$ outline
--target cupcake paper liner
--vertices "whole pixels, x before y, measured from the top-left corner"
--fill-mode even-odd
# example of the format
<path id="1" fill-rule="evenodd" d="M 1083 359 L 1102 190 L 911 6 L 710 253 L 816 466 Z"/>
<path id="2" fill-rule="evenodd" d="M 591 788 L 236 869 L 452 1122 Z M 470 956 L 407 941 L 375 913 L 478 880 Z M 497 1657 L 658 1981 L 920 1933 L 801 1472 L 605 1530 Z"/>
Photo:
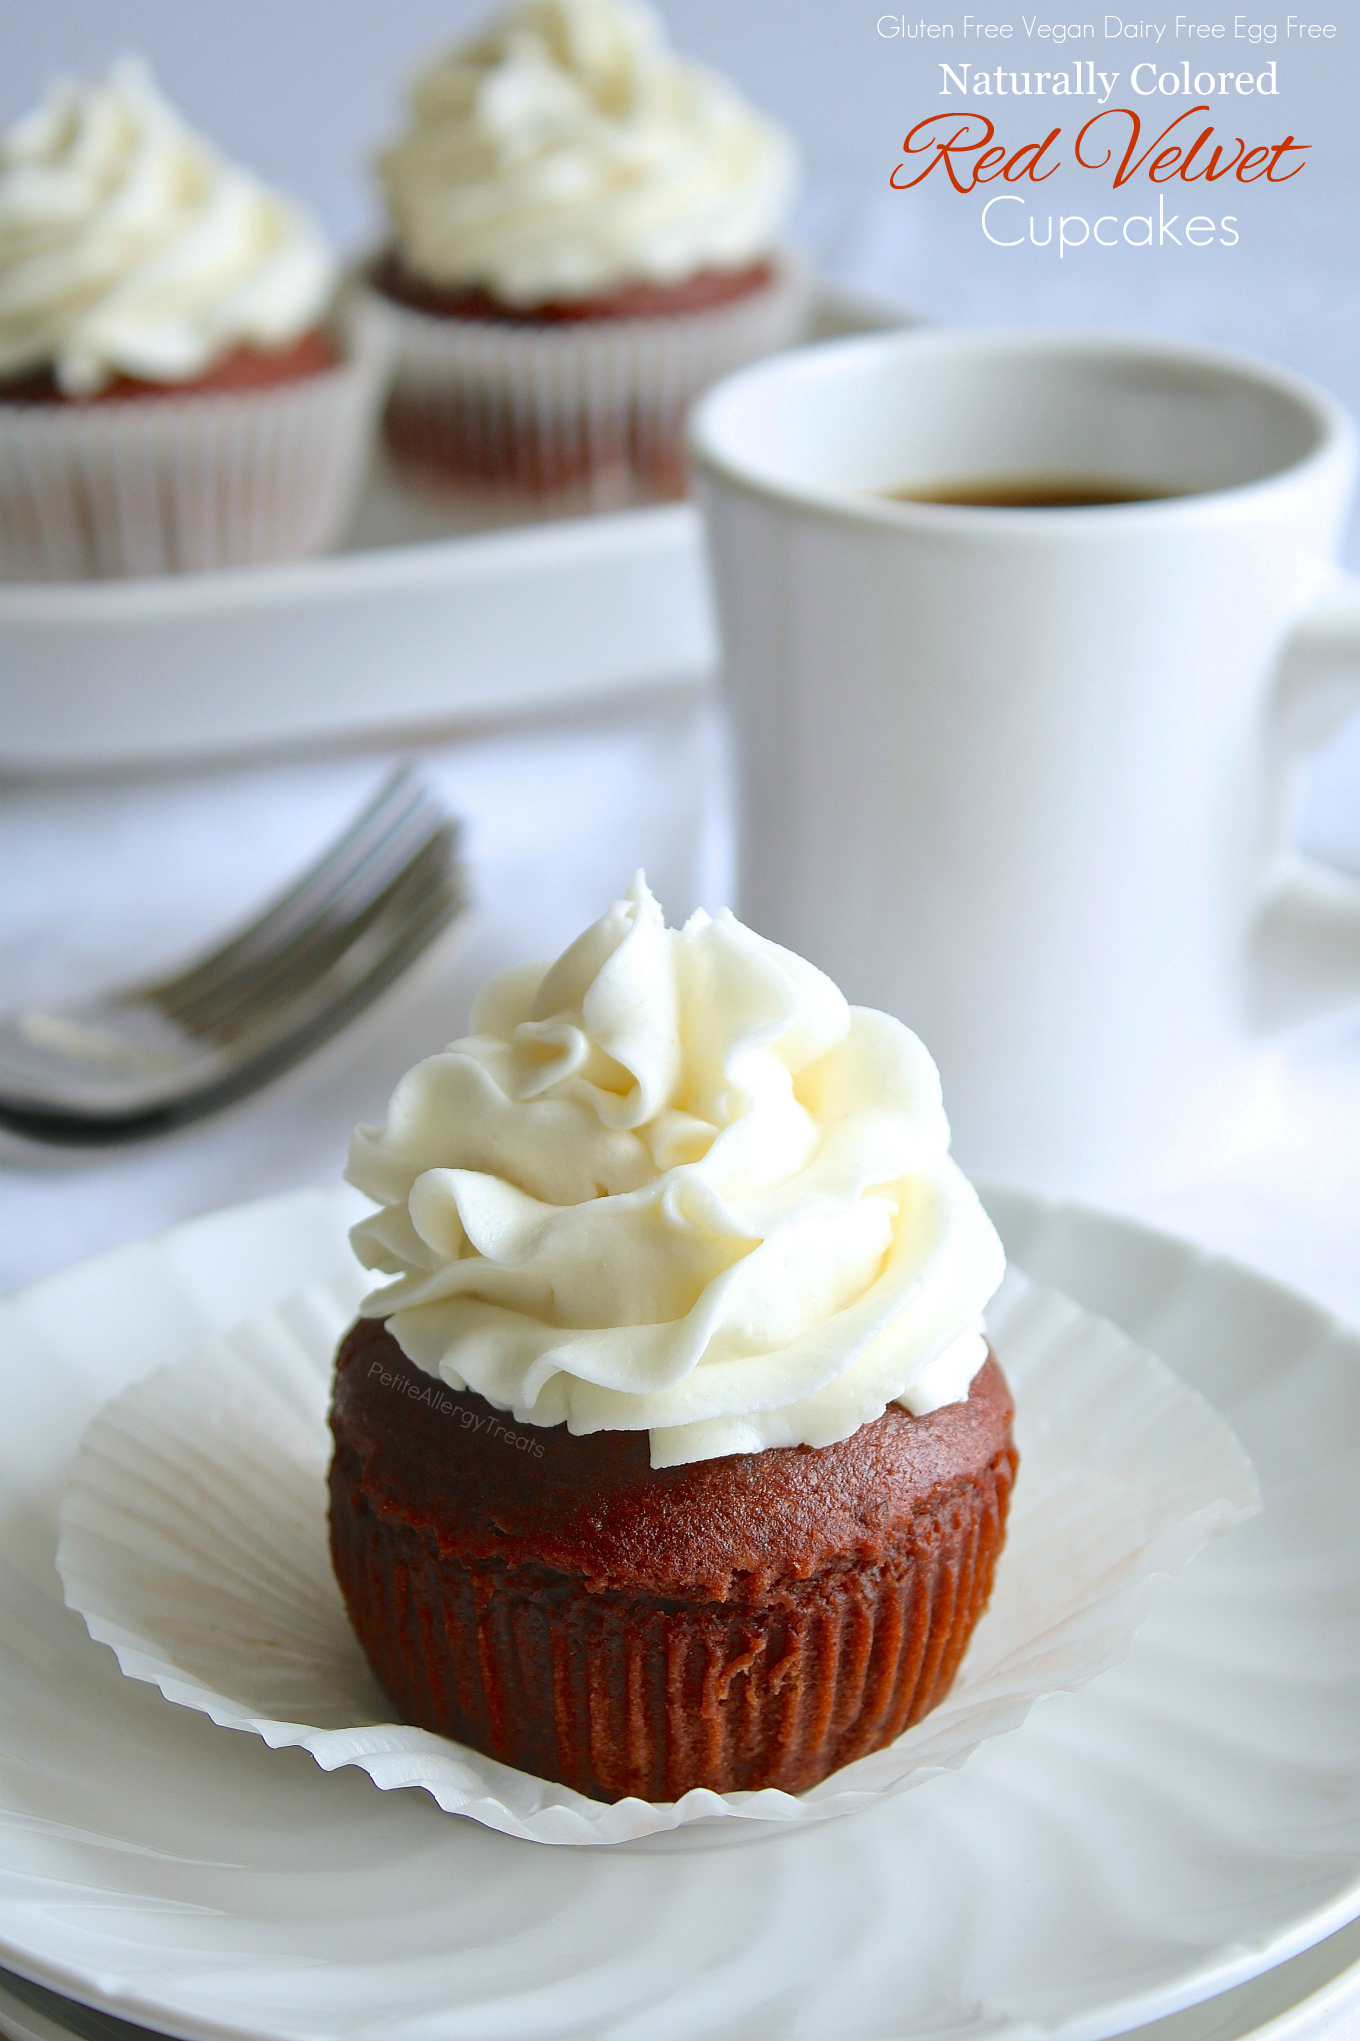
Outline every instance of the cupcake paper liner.
<path id="1" fill-rule="evenodd" d="M 298 558 L 324 550 L 340 535 L 354 507 L 384 382 L 382 349 L 366 334 L 349 359 L 324 372 L 258 390 L 137 398 L 85 405 L 0 404 L 0 580 L 76 580 L 199 571 Z"/>
<path id="2" fill-rule="evenodd" d="M 359 282 L 354 297 L 385 340 L 396 366 L 385 417 L 386 440 L 395 465 L 412 479 L 461 490 L 519 505 L 521 514 L 559 514 L 572 509 L 614 509 L 681 496 L 686 486 L 683 434 L 686 409 L 701 390 L 739 366 L 804 338 L 811 301 L 808 274 L 793 258 L 780 257 L 770 282 L 750 294 L 703 311 L 649 319 L 630 318 L 546 325 L 444 317 L 406 306 Z"/>
<path id="3" fill-rule="evenodd" d="M 806 1793 L 690 1791 L 681 1801 L 600 1803 L 395 1720 L 349 1627 L 329 1560 L 326 1511 L 327 1413 L 333 1355 L 365 1285 L 361 1274 L 307 1290 L 122 1392 L 88 1427 L 63 1509 L 57 1562 L 68 1604 L 82 1614 L 92 1637 L 113 1647 L 125 1675 L 156 1684 L 167 1698 L 276 1746 L 301 1745 L 328 1771 L 356 1764 L 384 1789 L 421 1786 L 444 1808 L 513 1836 L 547 1844 L 608 1845 L 705 1824 L 696 1842 L 740 1841 L 870 1806 L 959 1766 L 986 1739 L 1015 1728 L 1043 1695 L 1078 1689 L 1125 1656 L 1158 1584 L 1260 1506 L 1252 1468 L 1232 1432 L 1200 1396 L 1112 1325 L 1012 1269 L 987 1314 L 988 1334 L 1015 1395 L 1021 1468 L 992 1596 L 947 1698 L 896 1742 L 847 1766 Z"/>

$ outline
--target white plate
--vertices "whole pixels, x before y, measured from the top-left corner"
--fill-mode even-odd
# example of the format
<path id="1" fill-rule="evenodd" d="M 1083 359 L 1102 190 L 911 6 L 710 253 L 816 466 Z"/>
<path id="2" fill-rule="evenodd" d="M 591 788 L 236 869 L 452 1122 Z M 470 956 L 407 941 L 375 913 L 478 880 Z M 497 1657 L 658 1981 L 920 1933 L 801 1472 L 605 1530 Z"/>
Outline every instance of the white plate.
<path id="1" fill-rule="evenodd" d="M 1014 1257 L 1038 1279 L 1115 1318 L 1215 1401 L 1257 1462 L 1267 1508 L 1165 1590 L 1124 1665 L 977 1754 L 965 1771 L 877 1811 L 744 1850 L 675 1855 L 536 1850 L 444 1816 L 421 1795 L 383 1795 L 358 1773 L 320 1774 L 303 1751 L 269 1752 L 127 1680 L 60 1602 L 52 1561 L 56 1507 L 83 1424 L 119 1385 L 343 1261 L 343 1197 L 309 1193 L 199 1221 L 49 1280 L 0 1309 L 6 1368 L 0 1736 L 0 1957 L 15 1970 L 105 2008 L 185 2036 L 635 2037 L 1049 2034 L 1090 2041 L 1193 2004 L 1312 1944 L 1360 1911 L 1360 1339 L 1298 1298 L 1227 1263 L 1122 1223 L 1008 1192 L 991 1201 Z"/>

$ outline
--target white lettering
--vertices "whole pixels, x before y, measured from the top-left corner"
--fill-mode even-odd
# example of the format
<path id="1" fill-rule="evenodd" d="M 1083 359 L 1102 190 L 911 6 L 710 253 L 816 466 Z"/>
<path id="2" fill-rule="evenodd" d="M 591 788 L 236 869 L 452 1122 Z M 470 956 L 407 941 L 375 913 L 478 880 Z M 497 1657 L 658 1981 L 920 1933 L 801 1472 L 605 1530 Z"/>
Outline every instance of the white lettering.
<path id="1" fill-rule="evenodd" d="M 1003 221 L 991 222 L 992 208 L 1002 204 L 1028 204 L 1018 193 L 995 194 L 983 207 L 980 220 L 987 240 L 995 247 L 1012 248 L 1028 244 L 1036 248 L 1057 247 L 1060 261 L 1069 253 L 1092 243 L 1102 248 L 1116 248 L 1121 240 L 1130 247 L 1172 246 L 1199 248 L 1217 243 L 1226 247 L 1238 244 L 1234 215 L 1217 222 L 1204 215 L 1193 216 L 1181 230 L 1180 214 L 1167 214 L 1164 197 L 1159 193 L 1157 219 L 1149 215 L 1132 215 L 1125 219 L 1113 214 L 1100 215 L 1093 222 L 1081 215 L 1058 215 L 1056 237 L 1052 213 L 1044 218 L 1041 235 L 1038 216 L 1030 215 L 1013 237 L 997 231 Z"/>
<path id="2" fill-rule="evenodd" d="M 1020 245 L 1023 235 L 1013 240 L 1004 240 L 993 234 L 988 223 L 988 215 L 995 204 L 1011 202 L 1024 205 L 1025 201 L 1018 194 L 1001 194 L 989 200 L 982 213 L 982 225 L 985 236 L 996 246 L 1013 246 Z"/>

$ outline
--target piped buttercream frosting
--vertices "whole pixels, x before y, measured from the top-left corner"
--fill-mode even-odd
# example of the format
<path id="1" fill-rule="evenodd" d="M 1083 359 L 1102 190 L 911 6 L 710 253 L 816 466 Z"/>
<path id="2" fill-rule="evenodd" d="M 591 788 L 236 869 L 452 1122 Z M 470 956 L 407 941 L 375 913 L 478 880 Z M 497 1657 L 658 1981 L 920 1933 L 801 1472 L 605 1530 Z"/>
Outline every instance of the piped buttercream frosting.
<path id="1" fill-rule="evenodd" d="M 587 1432 L 647 1429 L 654 1467 L 784 1445 L 822 1446 L 848 1436 L 895 1401 L 918 1414 L 964 1398 L 986 1351 L 979 1317 L 1005 1272 L 1002 1246 L 973 1189 L 952 1159 L 937 1070 L 919 1039 L 893 1017 L 850 1005 L 822 972 L 721 912 L 672 930 L 642 878 L 550 966 L 526 966 L 492 981 L 475 1004 L 471 1034 L 413 1068 L 395 1089 L 385 1125 L 356 1130 L 346 1174 L 379 1208 L 351 1233 L 360 1261 L 390 1279 L 364 1300 L 414 1364 L 528 1423 Z"/>
<path id="2" fill-rule="evenodd" d="M 710 270 L 731 271 L 765 260 L 781 240 L 797 171 L 793 141 L 777 123 L 753 109 L 727 80 L 674 54 L 656 15 L 638 0 L 519 0 L 479 36 L 436 57 L 411 86 L 409 125 L 377 160 L 401 257 L 413 274 L 445 286 L 482 287 L 512 307 L 592 297 L 636 282 L 674 284 Z"/>
<path id="3" fill-rule="evenodd" d="M 119 375 L 162 384 L 193 381 L 236 347 L 282 348 L 316 326 L 324 315 L 338 274 L 333 254 L 307 211 L 224 158 L 189 128 L 162 96 L 143 62 L 126 57 L 93 83 L 59 80 L 37 107 L 0 133 L 0 379 L 50 367 L 63 394 L 90 397 Z"/>

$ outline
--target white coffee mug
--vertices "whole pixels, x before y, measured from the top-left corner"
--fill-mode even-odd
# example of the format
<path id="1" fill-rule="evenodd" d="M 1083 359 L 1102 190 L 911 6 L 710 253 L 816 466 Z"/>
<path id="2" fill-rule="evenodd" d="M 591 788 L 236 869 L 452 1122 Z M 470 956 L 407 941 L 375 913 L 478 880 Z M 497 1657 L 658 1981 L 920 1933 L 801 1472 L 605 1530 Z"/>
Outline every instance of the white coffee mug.
<path id="1" fill-rule="evenodd" d="M 887 1008 L 915 1027 L 938 1059 L 960 1159 L 971 1169 L 1089 1193 L 1128 1191 L 1207 1161 L 1230 1135 L 1269 1032 L 1360 994 L 1360 882 L 1303 859 L 1288 839 L 1290 768 L 1360 701 L 1360 595 L 1334 564 L 1354 463 L 1354 431 L 1333 399 L 1286 372 L 1209 346 L 1101 333 L 931 329 L 844 341 L 770 359 L 721 383 L 697 407 L 690 435 L 718 602 L 739 794 L 738 912 L 760 931 L 819 962 L 855 1001 Z M 1059 509 L 982 508 L 893 499 L 885 490 L 1001 481 L 1148 488 L 1154 500 Z"/>

